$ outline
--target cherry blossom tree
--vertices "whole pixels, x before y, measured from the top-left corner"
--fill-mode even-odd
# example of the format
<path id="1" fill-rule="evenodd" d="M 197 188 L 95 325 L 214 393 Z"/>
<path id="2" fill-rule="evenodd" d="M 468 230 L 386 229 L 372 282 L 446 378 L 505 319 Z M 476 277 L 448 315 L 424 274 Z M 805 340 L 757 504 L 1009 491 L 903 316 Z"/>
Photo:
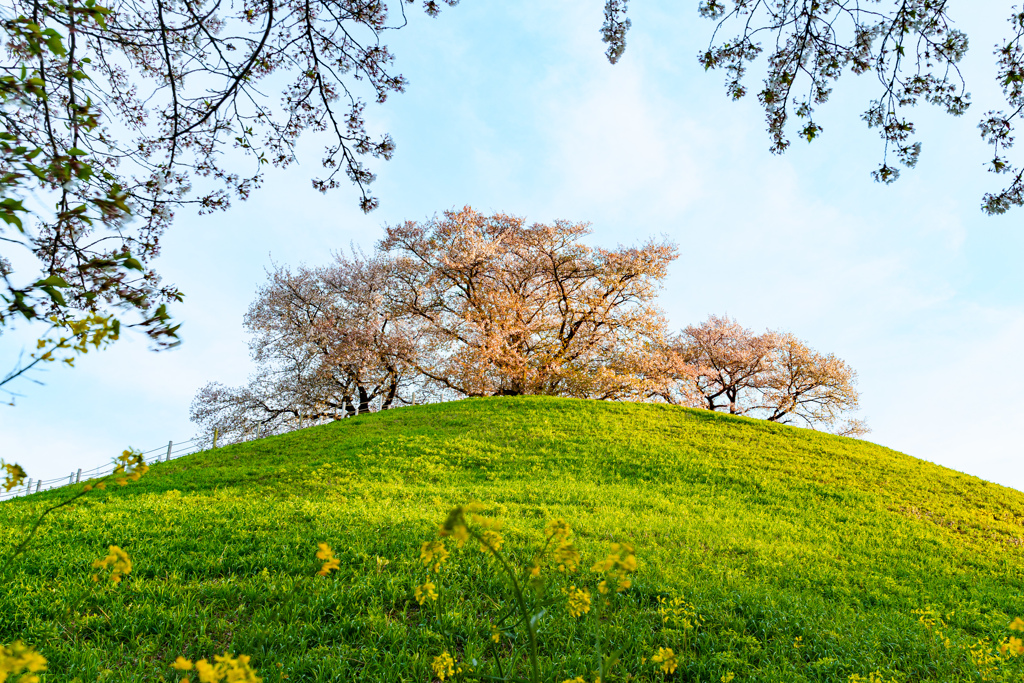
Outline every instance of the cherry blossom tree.
<path id="1" fill-rule="evenodd" d="M 855 388 L 856 374 L 845 362 L 831 354 L 819 354 L 790 333 L 768 331 L 757 335 L 728 317 L 711 315 L 703 324 L 686 328 L 661 352 L 675 360 L 675 374 L 663 374 L 662 392 L 652 392 L 653 398 L 779 422 L 826 429 L 843 435 L 860 436 L 869 431 L 863 421 L 852 419 L 843 421 L 844 415 L 858 409 L 859 395 Z M 670 388 L 675 394 L 662 393 Z"/>
<path id="2" fill-rule="evenodd" d="M 581 241 L 590 232 L 587 224 L 556 221 L 551 224 L 528 224 L 522 218 L 500 213 L 487 216 L 467 207 L 428 221 L 389 226 L 379 248 L 396 262 L 395 305 L 422 326 L 425 353 L 415 364 L 417 371 L 439 386 L 467 396 L 541 394 L 610 399 L 634 394 L 641 375 L 633 365 L 639 348 L 663 339 L 666 320 L 652 302 L 677 252 L 672 243 L 650 241 L 639 247 L 592 248 Z"/>
<path id="3" fill-rule="evenodd" d="M 192 418 L 206 435 L 216 429 L 229 440 L 238 440 L 308 426 L 409 403 L 415 375 L 408 360 L 416 357 L 417 333 L 390 304 L 387 290 L 391 263 L 378 255 L 368 258 L 356 253 L 350 256 L 340 255 L 325 269 L 298 268 L 294 272 L 281 267 L 270 274 L 268 283 L 260 290 L 244 321 L 251 338 L 250 347 L 257 369 L 246 386 L 231 388 L 214 382 L 201 389 L 192 404 Z"/>
<path id="4" fill-rule="evenodd" d="M 245 321 L 257 370 L 246 386 L 231 388 L 214 382 L 201 389 L 193 402 L 192 418 L 207 435 L 216 429 L 227 439 L 243 439 L 408 404 L 414 399 L 435 401 L 467 396 L 542 394 L 613 400 L 643 400 L 664 384 L 663 362 L 651 351 L 665 347 L 667 322 L 652 301 L 677 251 L 670 243 L 651 241 L 639 247 L 593 248 L 581 242 L 590 230 L 580 223 L 527 224 L 523 219 L 505 214 L 486 216 L 467 207 L 435 219 L 390 227 L 372 256 L 340 256 L 324 268 L 276 269 L 251 307 Z"/>

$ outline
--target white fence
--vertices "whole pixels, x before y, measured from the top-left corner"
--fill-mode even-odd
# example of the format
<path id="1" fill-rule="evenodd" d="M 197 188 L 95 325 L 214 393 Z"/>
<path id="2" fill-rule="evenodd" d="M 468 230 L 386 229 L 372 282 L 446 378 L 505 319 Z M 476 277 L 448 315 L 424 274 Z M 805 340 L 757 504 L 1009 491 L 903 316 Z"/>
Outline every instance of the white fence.
<path id="1" fill-rule="evenodd" d="M 102 477 L 111 474 L 115 467 L 115 463 L 111 463 L 88 470 L 79 469 L 68 476 L 47 480 L 39 480 L 27 479 L 24 484 L 6 492 L 0 490 L 0 500 L 21 496 L 71 485 L 79 482 Z M 146 464 L 151 464 L 170 460 L 202 450 L 199 439 L 194 437 L 185 441 L 178 442 L 170 441 L 164 446 L 147 451 L 143 453 Z"/>

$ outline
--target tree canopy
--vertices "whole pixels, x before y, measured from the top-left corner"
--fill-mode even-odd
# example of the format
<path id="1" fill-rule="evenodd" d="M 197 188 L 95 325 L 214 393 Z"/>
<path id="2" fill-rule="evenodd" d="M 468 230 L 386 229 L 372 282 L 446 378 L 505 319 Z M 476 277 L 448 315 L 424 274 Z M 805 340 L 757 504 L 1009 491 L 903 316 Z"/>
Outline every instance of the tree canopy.
<path id="1" fill-rule="evenodd" d="M 528 224 L 524 219 L 504 213 L 485 215 L 466 207 L 426 221 L 388 226 L 372 256 L 339 254 L 326 268 L 275 269 L 251 306 L 245 321 L 257 370 L 246 386 L 231 388 L 214 382 L 201 389 L 193 402 L 192 417 L 208 435 L 215 429 L 227 439 L 245 439 L 421 401 L 438 401 L 470 396 L 547 395 L 607 400 L 655 401 L 753 416 L 856 435 L 865 431 L 861 422 L 840 423 L 838 418 L 857 408 L 856 375 L 842 360 L 813 351 L 791 334 L 769 332 L 757 336 L 727 318 L 712 317 L 705 323 L 673 335 L 655 299 L 677 250 L 670 242 L 649 240 L 639 246 L 604 249 L 585 245 L 588 225 L 566 221 Z"/>

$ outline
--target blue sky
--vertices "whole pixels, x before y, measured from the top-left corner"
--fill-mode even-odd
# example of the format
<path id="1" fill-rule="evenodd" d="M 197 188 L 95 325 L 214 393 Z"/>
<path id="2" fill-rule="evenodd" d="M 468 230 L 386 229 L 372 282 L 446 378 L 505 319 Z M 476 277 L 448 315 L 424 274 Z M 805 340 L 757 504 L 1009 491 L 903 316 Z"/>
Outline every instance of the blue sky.
<path id="1" fill-rule="evenodd" d="M 364 216 L 356 207 L 356 191 L 347 188 L 324 197 L 309 188 L 321 150 L 315 137 L 304 141 L 300 165 L 271 173 L 262 191 L 227 213 L 202 217 L 183 214 L 166 237 L 158 268 L 189 296 L 174 312 L 183 323 L 184 345 L 171 352 L 152 354 L 141 339 L 127 338 L 109 351 L 83 358 L 75 370 L 55 369 L 35 375 L 45 386 L 21 384 L 17 407 L 0 409 L 0 457 L 22 463 L 33 477 L 53 477 L 106 462 L 127 445 L 148 449 L 193 435 L 187 409 L 195 392 L 209 380 L 239 385 L 251 370 L 241 319 L 271 262 L 320 264 L 351 243 L 370 249 L 386 223 L 423 218 L 467 203 L 482 211 L 507 211 L 541 222 L 560 218 L 592 222 L 594 245 L 630 244 L 664 234 L 682 247 L 660 301 L 676 328 L 726 313 L 750 328 L 791 330 L 814 348 L 844 357 L 859 373 L 863 415 L 874 430 L 868 439 L 920 458 L 1024 490 L 1024 450 L 1014 425 L 1022 422 L 1024 369 L 1016 357 L 1024 346 L 1024 211 L 989 219 L 978 210 L 982 193 L 997 186 L 982 167 L 989 153 L 976 132 L 979 114 L 1000 104 L 991 78 L 992 52 L 1009 9 L 958 2 L 973 47 L 963 65 L 976 103 L 960 121 L 924 106 L 914 112 L 924 146 L 920 165 L 891 187 L 876 185 L 868 175 L 880 160 L 881 142 L 859 119 L 874 91 L 871 77 L 848 77 L 818 116 L 825 135 L 810 145 L 797 141 L 782 158 L 771 155 L 756 99 L 732 103 L 724 93 L 721 74 L 705 73 L 695 59 L 709 37 L 711 25 L 670 0 L 635 3 L 626 54 L 616 67 L 606 63 L 598 32 L 602 20 L 600 0 L 503 3 L 467 0 L 433 20 L 412 12 L 409 27 L 390 36 L 400 70 L 411 80 L 408 92 L 368 111 L 372 129 L 391 132 L 398 146 L 394 160 L 375 165 L 381 209 Z M 11 359 L 26 339 L 15 334 L 0 339 L 0 356 Z"/>

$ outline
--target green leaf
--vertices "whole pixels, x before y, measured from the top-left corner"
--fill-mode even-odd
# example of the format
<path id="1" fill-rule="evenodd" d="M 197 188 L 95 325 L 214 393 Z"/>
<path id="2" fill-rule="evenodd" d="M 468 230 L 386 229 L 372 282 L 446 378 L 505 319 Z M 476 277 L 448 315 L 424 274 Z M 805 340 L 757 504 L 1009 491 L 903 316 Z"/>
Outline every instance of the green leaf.
<path id="1" fill-rule="evenodd" d="M 53 35 L 49 35 L 45 41 L 48 48 L 52 53 L 58 56 L 63 56 L 66 54 L 66 50 L 59 35 L 54 32 Z"/>
<path id="2" fill-rule="evenodd" d="M 14 225 L 20 232 L 24 233 L 24 228 L 21 219 L 15 214 L 4 211 L 0 213 L 0 220 L 1 220 L 10 225 Z"/>
<path id="3" fill-rule="evenodd" d="M 48 277 L 35 283 L 35 287 L 69 287 L 70 285 L 62 278 L 55 274 L 53 274 Z"/>
<path id="4" fill-rule="evenodd" d="M 53 287 L 49 286 L 44 286 L 40 288 L 51 297 L 51 299 L 56 303 L 61 306 L 66 306 L 66 302 L 63 297 L 59 290 Z"/>

